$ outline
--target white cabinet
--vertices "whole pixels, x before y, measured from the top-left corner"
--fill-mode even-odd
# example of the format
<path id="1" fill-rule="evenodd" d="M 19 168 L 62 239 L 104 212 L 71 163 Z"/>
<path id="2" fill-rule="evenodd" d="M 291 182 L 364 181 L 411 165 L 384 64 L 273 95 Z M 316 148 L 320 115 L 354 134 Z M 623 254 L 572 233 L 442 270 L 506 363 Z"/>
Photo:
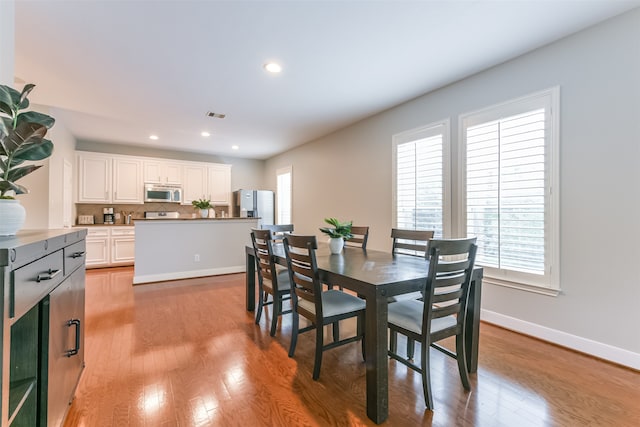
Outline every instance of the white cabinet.
<path id="1" fill-rule="evenodd" d="M 135 232 L 134 227 L 120 227 L 111 229 L 111 259 L 110 261 L 111 265 L 133 264 L 135 259 Z"/>
<path id="2" fill-rule="evenodd" d="M 207 188 L 207 166 L 204 164 L 192 163 L 194 164 L 185 164 L 183 167 L 183 175 L 184 179 L 183 186 L 183 195 L 184 195 L 182 204 L 189 205 L 194 200 L 206 198 L 208 193 Z"/>
<path id="3" fill-rule="evenodd" d="M 174 162 L 158 160 L 144 160 L 144 183 L 175 184 L 182 184 L 182 171 L 183 167 L 182 164 Z"/>
<path id="4" fill-rule="evenodd" d="M 144 202 L 144 195 L 142 179 L 142 162 L 138 159 L 126 157 L 117 157 L 113 159 L 113 188 L 112 203 L 119 203 L 140 204 Z"/>
<path id="5" fill-rule="evenodd" d="M 89 227 L 86 241 L 86 262 L 87 268 L 95 268 L 119 265 L 130 265 L 134 264 L 135 258 L 135 227 L 106 227 Z"/>
<path id="6" fill-rule="evenodd" d="M 109 228 L 105 227 L 92 227 L 88 229 L 86 240 L 86 268 L 104 267 L 109 265 L 110 251 L 110 243 Z"/>
<path id="7" fill-rule="evenodd" d="M 208 196 L 212 204 L 217 205 L 230 205 L 231 189 L 231 165 L 221 164 L 217 164 L 208 166 Z"/>
<path id="8" fill-rule="evenodd" d="M 110 203 L 112 200 L 111 196 L 112 190 L 112 156 L 93 153 L 83 153 L 78 155 L 78 197 L 77 199 L 79 203 Z"/>
<path id="9" fill-rule="evenodd" d="M 115 156 L 106 154 L 78 152 L 78 203 L 116 203 L 143 204 L 142 161 L 136 158 L 127 156 Z"/>

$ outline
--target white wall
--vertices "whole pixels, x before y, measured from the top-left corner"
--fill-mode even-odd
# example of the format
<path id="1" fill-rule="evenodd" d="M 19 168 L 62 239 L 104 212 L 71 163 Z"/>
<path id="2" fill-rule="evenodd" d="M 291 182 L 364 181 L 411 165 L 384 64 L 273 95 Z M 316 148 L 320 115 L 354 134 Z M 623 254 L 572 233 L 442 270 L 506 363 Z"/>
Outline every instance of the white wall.
<path id="1" fill-rule="evenodd" d="M 15 2 L 12 0 L 4 0 L 0 2 L 0 84 L 13 86 L 14 79 L 15 25 Z"/>
<path id="2" fill-rule="evenodd" d="M 297 232 L 320 234 L 317 230 L 324 217 L 331 216 L 372 226 L 369 244 L 372 248 L 389 250 L 389 231 L 392 226 L 391 159 L 393 134 L 446 118 L 451 118 L 452 157 L 458 156 L 458 118 L 460 114 L 558 85 L 561 89 L 560 194 L 561 200 L 560 269 L 562 295 L 552 297 L 488 284 L 483 287 L 483 314 L 486 319 L 640 369 L 640 311 L 636 308 L 640 297 L 640 276 L 633 267 L 640 257 L 640 219 L 637 214 L 640 210 L 640 17 L 640 8 L 555 43 L 389 110 L 328 136 L 299 147 L 267 161 L 264 177 L 275 187 L 275 170 L 286 165 L 293 165 L 293 218 Z M 458 171 L 453 170 L 454 212 L 457 208 Z"/>

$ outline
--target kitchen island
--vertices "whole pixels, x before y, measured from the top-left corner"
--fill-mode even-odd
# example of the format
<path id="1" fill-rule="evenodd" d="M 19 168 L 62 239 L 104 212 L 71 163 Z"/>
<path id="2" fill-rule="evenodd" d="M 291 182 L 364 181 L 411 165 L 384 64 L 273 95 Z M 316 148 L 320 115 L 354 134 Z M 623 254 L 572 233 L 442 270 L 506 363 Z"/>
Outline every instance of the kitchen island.
<path id="1" fill-rule="evenodd" d="M 257 228 L 259 218 L 215 218 L 193 219 L 135 219 L 135 262 L 133 283 L 138 284 L 241 272 L 245 272 L 245 247 L 251 244 L 250 234 L 252 228 Z"/>

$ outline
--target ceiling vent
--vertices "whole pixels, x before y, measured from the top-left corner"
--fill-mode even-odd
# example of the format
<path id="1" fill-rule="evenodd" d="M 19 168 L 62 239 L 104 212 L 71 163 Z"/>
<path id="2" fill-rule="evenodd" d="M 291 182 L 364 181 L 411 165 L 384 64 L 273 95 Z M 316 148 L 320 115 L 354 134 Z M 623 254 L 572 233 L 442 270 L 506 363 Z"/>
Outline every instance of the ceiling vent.
<path id="1" fill-rule="evenodd" d="M 226 115 L 224 114 L 216 113 L 209 111 L 205 114 L 209 117 L 219 118 L 222 119 L 226 117 Z"/>

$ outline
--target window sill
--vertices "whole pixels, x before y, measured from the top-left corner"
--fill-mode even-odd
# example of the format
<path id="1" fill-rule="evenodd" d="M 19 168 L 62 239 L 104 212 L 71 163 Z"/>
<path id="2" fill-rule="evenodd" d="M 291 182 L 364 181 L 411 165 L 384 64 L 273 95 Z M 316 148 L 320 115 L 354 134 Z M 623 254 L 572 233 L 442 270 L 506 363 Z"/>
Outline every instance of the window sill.
<path id="1" fill-rule="evenodd" d="M 506 287 L 541 294 L 543 295 L 556 297 L 561 293 L 560 289 L 521 283 L 508 281 L 492 277 L 488 277 L 485 272 L 483 279 L 483 284 L 486 283 L 494 285 Z"/>

